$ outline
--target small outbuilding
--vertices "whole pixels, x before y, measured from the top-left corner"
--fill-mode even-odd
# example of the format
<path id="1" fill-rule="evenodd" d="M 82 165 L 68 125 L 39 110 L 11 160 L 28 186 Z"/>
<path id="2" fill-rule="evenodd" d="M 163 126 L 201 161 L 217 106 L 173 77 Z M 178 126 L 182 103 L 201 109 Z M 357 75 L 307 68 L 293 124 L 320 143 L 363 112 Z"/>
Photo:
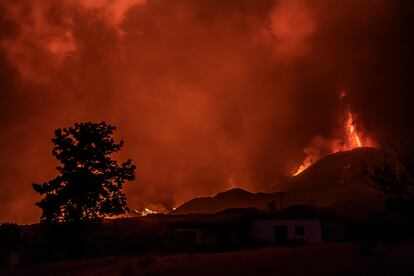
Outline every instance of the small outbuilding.
<path id="1" fill-rule="evenodd" d="M 250 227 L 250 222 L 253 218 L 264 214 L 264 212 L 254 208 L 235 208 L 233 209 L 227 209 L 214 214 L 192 215 L 182 221 L 178 221 L 170 225 L 170 235 L 171 241 L 174 245 L 183 246 L 216 247 L 224 248 L 231 247 L 237 247 L 246 244 L 250 241 L 250 235 L 249 231 Z"/>

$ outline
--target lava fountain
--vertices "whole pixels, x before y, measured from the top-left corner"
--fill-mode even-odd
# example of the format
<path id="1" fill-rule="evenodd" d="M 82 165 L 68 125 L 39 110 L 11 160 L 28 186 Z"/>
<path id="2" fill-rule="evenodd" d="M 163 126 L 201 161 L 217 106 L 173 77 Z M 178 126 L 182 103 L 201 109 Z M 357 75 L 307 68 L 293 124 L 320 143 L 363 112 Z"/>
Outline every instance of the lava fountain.
<path id="1" fill-rule="evenodd" d="M 368 136 L 364 134 L 356 124 L 355 119 L 355 115 L 347 108 L 342 134 L 343 133 L 342 137 L 334 139 L 327 139 L 319 136 L 314 138 L 313 142 L 303 150 L 306 155 L 305 159 L 292 176 L 297 176 L 321 158 L 321 147 L 328 148 L 329 154 L 335 153 L 337 152 L 351 150 L 355 148 L 366 147 L 375 147 L 375 143 Z"/>

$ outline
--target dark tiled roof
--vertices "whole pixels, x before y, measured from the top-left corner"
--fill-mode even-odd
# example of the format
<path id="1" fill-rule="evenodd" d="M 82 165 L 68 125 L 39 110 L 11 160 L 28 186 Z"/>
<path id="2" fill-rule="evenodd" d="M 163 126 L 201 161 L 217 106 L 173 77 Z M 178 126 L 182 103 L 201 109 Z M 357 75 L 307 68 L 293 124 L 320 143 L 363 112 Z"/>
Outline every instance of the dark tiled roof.
<path id="1" fill-rule="evenodd" d="M 237 208 L 227 209 L 214 214 L 204 214 L 188 216 L 179 221 L 169 224 L 173 228 L 209 228 L 230 225 L 237 225 L 246 223 L 252 220 L 266 220 L 273 219 L 271 220 L 284 219 L 337 219 L 337 216 L 329 212 L 306 205 L 294 205 L 273 213 L 267 213 L 254 208 Z"/>
<path id="2" fill-rule="evenodd" d="M 273 214 L 267 213 L 262 216 L 258 216 L 257 219 L 337 219 L 338 217 L 333 213 L 326 210 L 320 209 L 306 205 L 294 205 L 283 209 Z"/>
<path id="3" fill-rule="evenodd" d="M 171 227 L 176 228 L 204 228 L 237 224 L 247 222 L 252 218 L 264 215 L 265 213 L 255 208 L 231 208 L 212 214 L 202 214 L 195 216 L 190 216 L 180 221 L 175 222 L 170 224 Z"/>

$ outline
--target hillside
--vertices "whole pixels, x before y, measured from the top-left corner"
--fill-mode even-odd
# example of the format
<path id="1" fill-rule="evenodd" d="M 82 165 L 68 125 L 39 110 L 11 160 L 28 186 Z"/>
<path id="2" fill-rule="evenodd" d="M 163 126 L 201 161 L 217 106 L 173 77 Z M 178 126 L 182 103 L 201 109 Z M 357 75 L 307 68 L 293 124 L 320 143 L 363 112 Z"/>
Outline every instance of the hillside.
<path id="1" fill-rule="evenodd" d="M 358 148 L 350 151 L 340 152 L 324 157 L 299 175 L 291 178 L 286 184 L 286 202 L 288 205 L 301 204 L 306 204 L 318 207 L 331 207 L 341 214 L 353 216 L 363 216 L 370 210 L 379 208 L 382 201 L 377 191 L 368 183 L 364 173 L 364 167 L 376 161 L 380 156 L 379 150 L 372 148 Z"/>
<path id="2" fill-rule="evenodd" d="M 283 203 L 284 207 L 299 204 L 305 204 L 317 207 L 329 207 L 341 214 L 354 217 L 364 215 L 371 210 L 379 208 L 381 201 L 378 194 L 367 182 L 363 174 L 363 167 L 376 161 L 379 156 L 378 150 L 371 148 L 359 148 L 350 151 L 340 152 L 324 157 L 299 175 L 290 178 L 281 189 L 285 192 L 283 196 Z M 253 207 L 262 210 L 267 210 L 268 203 L 275 199 L 277 208 L 281 208 L 282 193 L 278 192 L 272 193 L 253 193 L 240 189 L 233 189 L 228 191 L 220 193 L 212 197 L 203 197 L 193 199 L 185 203 L 172 212 L 172 214 L 207 213 L 214 213 L 229 208 L 249 208 Z"/>
<path id="3" fill-rule="evenodd" d="M 268 210 L 268 203 L 274 200 L 280 204 L 280 199 L 281 193 L 252 193 L 239 188 L 235 188 L 224 192 L 219 193 L 213 197 L 202 197 L 193 199 L 185 203 L 170 213 L 175 214 L 191 214 L 204 213 L 215 213 L 230 208 L 256 208 L 262 210 Z"/>

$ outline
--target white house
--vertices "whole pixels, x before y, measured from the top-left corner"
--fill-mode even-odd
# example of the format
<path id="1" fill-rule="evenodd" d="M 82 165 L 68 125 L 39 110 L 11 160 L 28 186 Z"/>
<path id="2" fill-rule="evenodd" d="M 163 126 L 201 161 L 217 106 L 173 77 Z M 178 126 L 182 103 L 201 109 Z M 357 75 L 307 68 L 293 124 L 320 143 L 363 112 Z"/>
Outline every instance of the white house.
<path id="1" fill-rule="evenodd" d="M 250 228 L 251 237 L 256 240 L 268 243 L 283 243 L 289 241 L 322 242 L 322 227 L 319 219 L 278 219 L 260 219 L 252 221 Z"/>
<path id="2" fill-rule="evenodd" d="M 188 215 L 181 220 L 174 222 L 170 225 L 170 232 L 171 242 L 176 245 L 219 247 L 230 247 L 261 243 L 273 243 L 306 242 L 313 243 L 327 241 L 339 241 L 345 238 L 344 224 L 332 215 L 327 214 L 309 206 L 300 205 L 296 205 L 271 213 L 265 213 L 259 210 L 252 208 L 227 209 L 223 211 L 213 214 Z"/>
<path id="3" fill-rule="evenodd" d="M 344 224 L 335 218 L 319 211 L 309 206 L 297 205 L 282 210 L 273 215 L 266 216 L 253 219 L 250 224 L 250 236 L 257 241 L 267 243 L 305 242 L 316 243 L 326 241 L 339 241 L 345 239 L 345 231 Z"/>

